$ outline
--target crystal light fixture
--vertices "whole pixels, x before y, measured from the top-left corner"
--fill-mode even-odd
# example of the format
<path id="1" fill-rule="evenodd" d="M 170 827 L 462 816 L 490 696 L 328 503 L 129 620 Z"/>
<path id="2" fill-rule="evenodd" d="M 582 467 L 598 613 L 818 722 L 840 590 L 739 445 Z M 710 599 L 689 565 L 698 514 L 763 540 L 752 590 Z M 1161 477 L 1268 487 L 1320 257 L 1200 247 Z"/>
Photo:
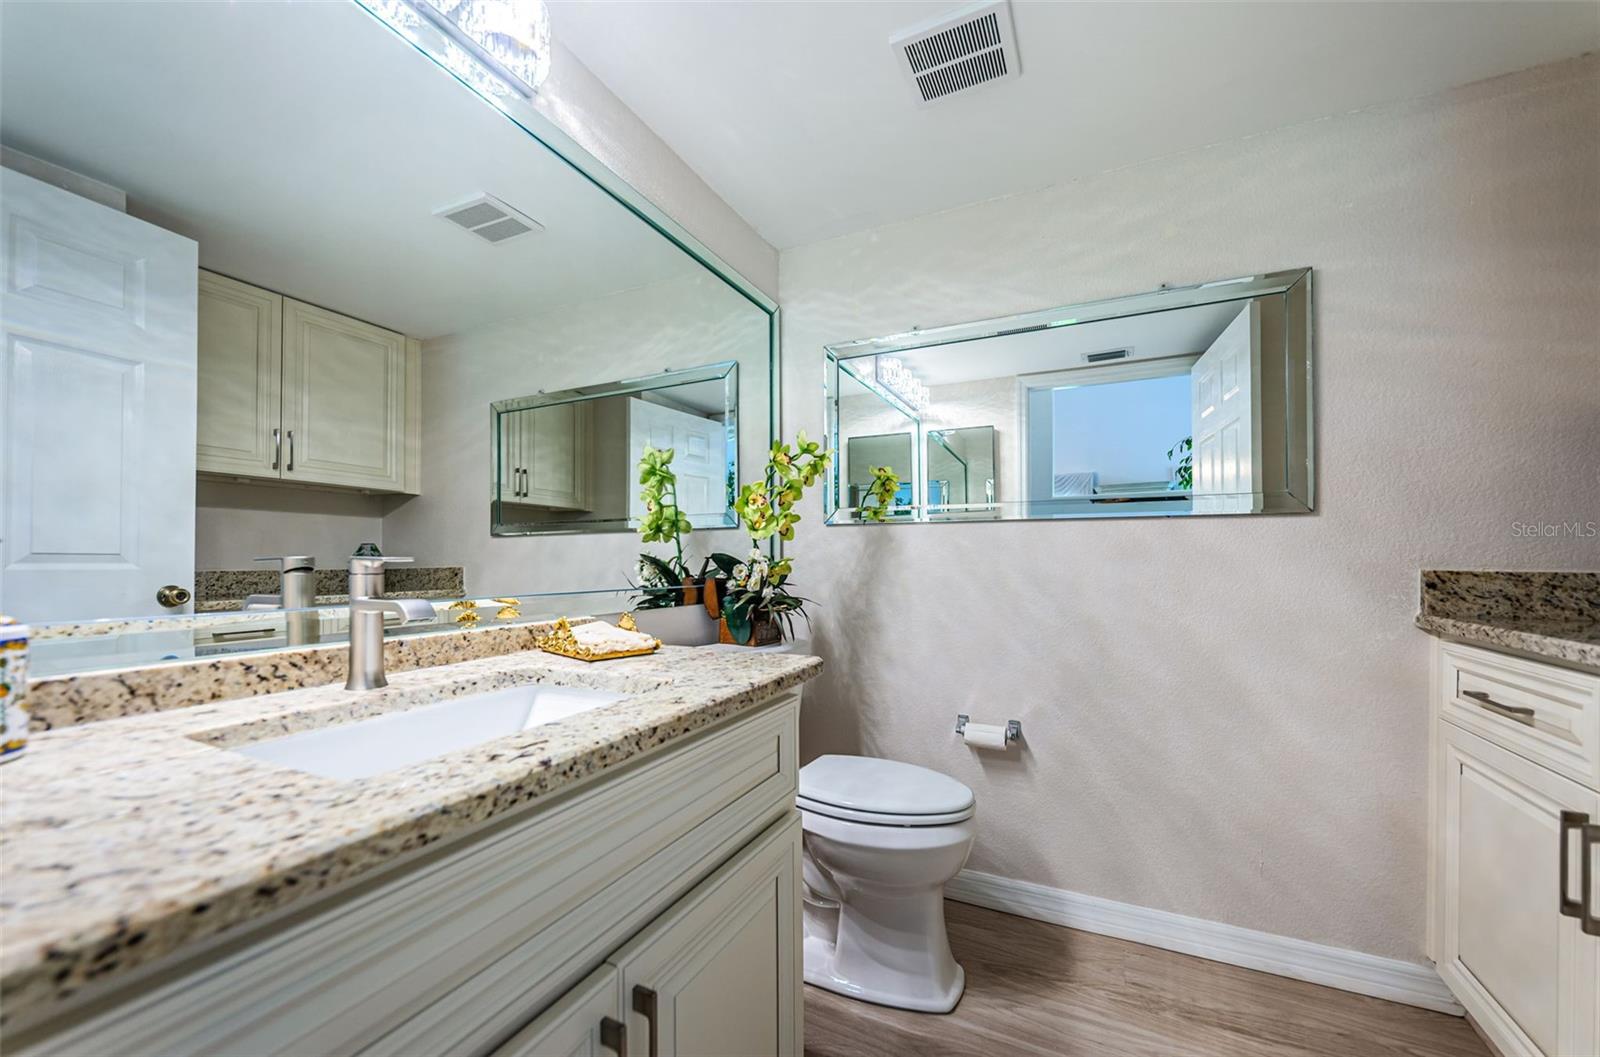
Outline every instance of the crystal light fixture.
<path id="1" fill-rule="evenodd" d="M 431 55 L 478 92 L 498 104 L 504 103 L 508 94 L 515 99 L 531 100 L 550 69 L 550 30 L 547 10 L 543 0 L 360 0 L 364 6 L 424 52 Z"/>
<path id="2" fill-rule="evenodd" d="M 930 390 L 897 356 L 879 355 L 874 358 L 874 375 L 878 385 L 915 412 L 920 413 L 926 410 L 930 402 Z"/>

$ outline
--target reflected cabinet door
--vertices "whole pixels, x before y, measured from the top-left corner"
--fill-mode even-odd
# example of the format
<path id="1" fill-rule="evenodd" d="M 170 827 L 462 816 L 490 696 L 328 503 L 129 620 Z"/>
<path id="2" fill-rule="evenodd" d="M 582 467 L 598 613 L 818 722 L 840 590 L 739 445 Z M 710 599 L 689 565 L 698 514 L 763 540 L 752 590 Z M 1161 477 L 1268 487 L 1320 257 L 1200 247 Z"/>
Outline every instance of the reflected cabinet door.
<path id="1" fill-rule="evenodd" d="M 400 334 L 307 304 L 285 298 L 283 334 L 283 479 L 394 491 L 405 489 L 407 390 L 405 338 Z"/>
<path id="2" fill-rule="evenodd" d="M 591 409 L 588 405 L 574 402 L 537 408 L 511 417 L 521 418 L 519 439 L 521 464 L 524 468 L 521 502 L 550 508 L 580 510 L 589 510 Z"/>
<path id="3" fill-rule="evenodd" d="M 1559 895 L 1577 901 L 1581 871 L 1577 834 L 1562 824 L 1563 811 L 1600 819 L 1600 795 L 1445 722 L 1442 746 L 1444 767 L 1443 856 L 1444 931 L 1439 970 L 1468 1009 L 1505 1051 L 1549 1056 L 1596 1053 L 1600 987 L 1596 966 L 1600 939 L 1583 933 L 1579 918 L 1562 914 Z M 1561 877 L 1569 882 L 1561 893 Z"/>
<path id="4" fill-rule="evenodd" d="M 280 426 L 281 332 L 283 298 L 278 294 L 202 270 L 198 282 L 198 378 L 197 469 L 201 472 L 276 478 L 281 477 L 282 433 Z"/>

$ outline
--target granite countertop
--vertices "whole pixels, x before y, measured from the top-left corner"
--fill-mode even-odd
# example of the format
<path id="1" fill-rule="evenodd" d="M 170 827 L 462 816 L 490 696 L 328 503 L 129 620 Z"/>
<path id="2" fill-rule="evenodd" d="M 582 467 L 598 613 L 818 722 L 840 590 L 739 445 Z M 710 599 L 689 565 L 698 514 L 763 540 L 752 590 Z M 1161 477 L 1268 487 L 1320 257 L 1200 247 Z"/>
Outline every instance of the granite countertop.
<path id="1" fill-rule="evenodd" d="M 1425 631 L 1458 641 L 1600 671 L 1600 573 L 1566 572 L 1506 572 L 1427 570 L 1422 574 L 1422 603 L 1415 623 Z"/>
<path id="2" fill-rule="evenodd" d="M 524 652 L 393 674 L 386 689 L 358 693 L 325 686 L 77 725 L 36 735 L 25 756 L 0 769 L 5 854 L 0 864 L 0 1006 L 4 1021 L 33 1020 L 86 983 L 132 970 L 199 940 L 374 871 L 396 856 L 468 832 L 490 819 L 668 745 L 818 675 L 822 662 L 814 657 L 665 647 L 655 655 L 590 665 L 540 652 Z M 225 751 L 231 746 L 506 686 L 554 682 L 630 693 L 622 702 L 391 772 L 351 782 L 322 778 Z"/>

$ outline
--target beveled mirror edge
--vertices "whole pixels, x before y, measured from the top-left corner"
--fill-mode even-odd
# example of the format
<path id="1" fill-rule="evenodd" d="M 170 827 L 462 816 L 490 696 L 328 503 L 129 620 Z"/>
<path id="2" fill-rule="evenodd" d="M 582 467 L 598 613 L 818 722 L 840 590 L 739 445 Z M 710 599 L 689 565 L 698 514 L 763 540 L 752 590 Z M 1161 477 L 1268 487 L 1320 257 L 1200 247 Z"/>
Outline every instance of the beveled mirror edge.
<path id="1" fill-rule="evenodd" d="M 1286 429 L 1286 438 L 1304 444 L 1304 454 L 1286 452 L 1285 467 L 1293 468 L 1286 488 L 1262 491 L 1264 506 L 1259 512 L 1209 513 L 1204 517 L 1232 517 L 1315 513 L 1316 413 L 1314 310 L 1311 298 L 1313 267 L 1306 266 L 1141 293 L 871 338 L 824 343 L 823 415 L 829 448 L 839 450 L 838 375 L 842 371 L 862 380 L 844 365 L 852 359 L 1037 331 L 1047 328 L 1282 294 L 1291 325 L 1284 328 L 1286 343 L 1295 332 L 1302 335 L 1293 369 L 1285 371 L 1285 381 L 1303 391 L 1304 429 Z M 930 515 L 895 517 L 894 524 L 956 524 L 971 521 L 1174 519 L 1192 514 L 1160 514 L 1075 516 L 1005 517 L 1005 508 L 1027 506 L 1029 501 L 999 501 L 985 506 L 996 511 L 995 518 L 943 518 Z M 835 463 L 822 490 L 826 527 L 873 526 L 880 524 L 854 516 L 857 509 L 839 503 L 843 471 Z M 871 386 L 886 403 L 914 420 L 916 416 L 895 395 Z M 1293 389 L 1285 395 L 1292 404 L 1296 394 Z M 1286 358 L 1295 352 L 1293 345 L 1285 350 Z"/>

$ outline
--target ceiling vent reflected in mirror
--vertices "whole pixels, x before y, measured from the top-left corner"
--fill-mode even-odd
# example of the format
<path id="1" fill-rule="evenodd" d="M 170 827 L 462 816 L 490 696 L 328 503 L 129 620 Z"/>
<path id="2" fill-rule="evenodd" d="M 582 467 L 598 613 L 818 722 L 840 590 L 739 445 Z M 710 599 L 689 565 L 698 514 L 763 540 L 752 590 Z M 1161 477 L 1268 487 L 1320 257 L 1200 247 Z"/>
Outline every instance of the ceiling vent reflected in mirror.
<path id="1" fill-rule="evenodd" d="M 542 225 L 489 194 L 481 194 L 470 199 L 435 211 L 435 215 L 449 221 L 489 243 L 498 245 L 518 236 L 544 230 Z"/>
<path id="2" fill-rule="evenodd" d="M 908 28 L 890 38 L 903 74 L 911 81 L 920 103 L 926 105 L 981 85 L 1018 76 L 1020 72 L 1009 0 L 982 0 L 938 19 Z"/>
<path id="3" fill-rule="evenodd" d="M 1097 364 L 1126 359 L 1132 354 L 1132 348 L 1128 347 L 1108 350 L 1085 354 L 1084 362 L 1088 364 Z"/>

